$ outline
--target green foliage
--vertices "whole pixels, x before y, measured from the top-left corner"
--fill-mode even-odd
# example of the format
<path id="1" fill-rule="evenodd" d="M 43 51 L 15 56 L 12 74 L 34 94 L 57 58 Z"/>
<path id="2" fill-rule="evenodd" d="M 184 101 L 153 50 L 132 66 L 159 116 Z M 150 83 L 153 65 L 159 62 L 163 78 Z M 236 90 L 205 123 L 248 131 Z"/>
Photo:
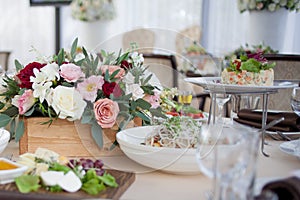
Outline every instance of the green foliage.
<path id="1" fill-rule="evenodd" d="M 15 182 L 18 189 L 21 193 L 28 193 L 33 191 L 34 192 L 38 190 L 41 186 L 39 183 L 39 181 L 40 181 L 38 176 L 28 175 L 23 175 L 16 178 L 15 177 Z"/>

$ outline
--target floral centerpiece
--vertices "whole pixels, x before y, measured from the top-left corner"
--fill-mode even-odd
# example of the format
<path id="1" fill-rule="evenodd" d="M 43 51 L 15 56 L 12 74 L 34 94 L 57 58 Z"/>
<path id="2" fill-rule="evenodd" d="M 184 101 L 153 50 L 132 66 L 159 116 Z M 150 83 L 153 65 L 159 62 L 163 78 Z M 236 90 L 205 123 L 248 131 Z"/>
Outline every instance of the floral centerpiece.
<path id="1" fill-rule="evenodd" d="M 83 21 L 89 21 L 106 20 L 110 20 L 114 19 L 116 15 L 114 6 L 112 0 L 73 0 L 71 4 L 71 10 L 73 18 Z"/>
<path id="2" fill-rule="evenodd" d="M 294 11 L 298 12 L 300 8 L 300 1 L 298 0 L 238 0 L 238 7 L 240 12 L 242 13 L 248 10 L 249 11 L 258 10 L 256 11 L 265 10 L 269 10 L 267 11 L 273 12 L 281 8 L 284 8 L 290 11 Z"/>
<path id="3" fill-rule="evenodd" d="M 0 115 L 0 127 L 5 127 L 10 125 L 10 131 L 15 140 L 19 141 L 24 132 L 24 117 L 41 116 L 47 117 L 43 123 L 50 125 L 56 119 L 64 119 L 72 121 L 81 120 L 81 124 L 90 124 L 93 138 L 100 147 L 103 145 L 102 136 L 103 129 L 110 129 L 116 124 L 121 131 L 132 120 L 136 117 L 141 118 L 145 124 L 149 124 L 152 116 L 165 117 L 159 105 L 159 96 L 161 88 L 160 84 L 154 74 L 150 73 L 143 64 L 143 59 L 142 55 L 135 52 L 127 52 L 118 54 L 102 51 L 103 61 L 99 63 L 99 57 L 87 52 L 82 46 L 82 52 L 78 53 L 78 39 L 74 40 L 70 53 L 61 48 L 58 54 L 50 58 L 41 58 L 37 61 L 28 64 L 24 67 L 20 62 L 15 61 L 17 74 L 14 76 L 5 76 L 2 81 L 0 109 L 2 109 Z"/>
<path id="4" fill-rule="evenodd" d="M 271 46 L 266 45 L 263 43 L 256 45 L 254 45 L 250 46 L 250 45 L 246 43 L 245 46 L 241 46 L 233 51 L 225 55 L 225 60 L 229 60 L 229 61 L 234 59 L 238 59 L 242 56 L 247 56 L 247 54 L 257 54 L 255 53 L 261 54 L 259 53 L 266 54 L 277 54 L 278 52 L 278 50 L 274 50 Z"/>

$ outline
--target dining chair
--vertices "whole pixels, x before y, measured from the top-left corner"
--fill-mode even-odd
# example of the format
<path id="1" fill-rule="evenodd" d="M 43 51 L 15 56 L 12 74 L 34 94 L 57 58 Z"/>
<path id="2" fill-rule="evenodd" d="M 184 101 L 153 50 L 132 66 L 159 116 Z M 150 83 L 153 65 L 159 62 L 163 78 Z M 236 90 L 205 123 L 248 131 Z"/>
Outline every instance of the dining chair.
<path id="1" fill-rule="evenodd" d="M 133 44 L 137 46 L 137 51 L 139 52 L 148 53 L 152 53 L 155 41 L 155 34 L 152 30 L 144 28 L 138 28 L 127 32 L 123 34 L 122 39 L 123 48 L 124 50 L 131 49 Z"/>
<path id="2" fill-rule="evenodd" d="M 4 71 L 7 71 L 8 69 L 8 65 L 9 59 L 11 52 L 9 51 L 0 51 L 0 65 Z"/>
<path id="3" fill-rule="evenodd" d="M 300 83 L 300 55 L 282 54 L 265 54 L 264 57 L 270 62 L 274 62 L 277 64 L 274 68 L 274 79 L 277 80 L 281 80 L 292 81 L 298 83 Z M 278 93 L 273 94 L 269 95 L 269 101 L 268 108 L 271 110 L 278 110 L 291 111 L 290 100 L 292 89 L 283 89 L 278 91 Z"/>
<path id="4" fill-rule="evenodd" d="M 168 87 L 178 87 L 178 77 L 177 64 L 175 56 L 171 54 L 167 54 L 147 53 L 143 53 L 144 61 L 144 65 L 148 67 L 149 70 L 155 74 L 160 81 L 163 86 Z"/>

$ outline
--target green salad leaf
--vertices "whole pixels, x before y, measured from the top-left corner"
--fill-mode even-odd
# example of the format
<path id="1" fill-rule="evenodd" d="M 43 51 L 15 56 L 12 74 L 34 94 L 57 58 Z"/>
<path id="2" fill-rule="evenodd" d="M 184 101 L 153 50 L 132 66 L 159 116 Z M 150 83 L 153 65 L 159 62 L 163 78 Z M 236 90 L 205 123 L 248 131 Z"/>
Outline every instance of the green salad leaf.
<path id="1" fill-rule="evenodd" d="M 258 73 L 260 71 L 260 67 L 262 64 L 258 61 L 252 58 L 250 58 L 250 59 L 244 62 L 242 62 L 240 69 L 243 70 L 249 71 L 250 72 L 254 72 Z"/>
<path id="2" fill-rule="evenodd" d="M 16 178 L 15 177 L 15 182 L 19 191 L 22 193 L 28 193 L 32 191 L 36 191 L 42 186 L 38 183 L 40 182 L 39 176 L 27 175 L 23 175 Z"/>

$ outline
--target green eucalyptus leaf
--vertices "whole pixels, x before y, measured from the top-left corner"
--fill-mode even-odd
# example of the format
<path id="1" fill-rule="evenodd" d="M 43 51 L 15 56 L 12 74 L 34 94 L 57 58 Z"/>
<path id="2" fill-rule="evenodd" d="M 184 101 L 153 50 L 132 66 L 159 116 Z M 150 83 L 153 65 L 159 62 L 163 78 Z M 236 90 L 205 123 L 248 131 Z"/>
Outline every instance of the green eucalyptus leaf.
<path id="1" fill-rule="evenodd" d="M 143 99 L 137 99 L 136 102 L 138 107 L 139 107 L 144 110 L 149 110 L 151 108 L 151 104 Z"/>
<path id="2" fill-rule="evenodd" d="M 76 38 L 73 42 L 71 48 L 71 53 L 70 51 L 71 55 L 72 60 L 74 60 L 76 56 L 77 47 L 78 43 L 78 38 Z"/>
<path id="3" fill-rule="evenodd" d="M 143 120 L 147 122 L 150 122 L 150 118 L 142 112 L 137 112 L 135 113 L 137 117 L 139 117 Z"/>
<path id="4" fill-rule="evenodd" d="M 0 127 L 4 127 L 7 126 L 12 119 L 11 117 L 5 114 L 0 114 Z"/>
<path id="5" fill-rule="evenodd" d="M 90 114 L 84 114 L 83 116 L 82 114 L 81 123 L 84 124 L 91 124 L 92 122 L 93 116 Z"/>
<path id="6" fill-rule="evenodd" d="M 64 49 L 62 49 L 64 48 L 60 49 L 59 54 L 58 52 L 57 62 L 59 66 L 62 65 L 63 61 L 64 63 Z"/>
<path id="7" fill-rule="evenodd" d="M 19 61 L 15 59 L 15 63 L 16 71 L 19 72 L 20 70 L 24 68 L 24 67 Z"/>
<path id="8" fill-rule="evenodd" d="M 19 141 L 23 135 L 24 133 L 25 128 L 24 125 L 24 121 L 20 119 L 17 125 L 15 136 L 15 141 L 18 142 L 19 142 Z"/>
<path id="9" fill-rule="evenodd" d="M 155 109 L 154 108 L 150 108 L 149 110 L 152 115 L 157 117 L 166 118 L 167 118 L 165 114 L 163 114 L 163 112 L 161 108 L 159 107 Z"/>
<path id="10" fill-rule="evenodd" d="M 103 146 L 103 134 L 102 129 L 95 121 L 93 124 L 92 122 L 91 133 L 92 131 L 92 136 L 94 140 L 99 147 L 100 148 L 104 147 Z"/>
<path id="11" fill-rule="evenodd" d="M 4 111 L 2 113 L 7 115 L 11 117 L 15 116 L 19 114 L 18 108 L 14 106 L 12 106 L 10 107 Z"/>
<path id="12" fill-rule="evenodd" d="M 16 118 L 13 118 L 10 123 L 10 129 L 9 129 L 11 137 L 11 139 L 14 134 L 15 136 L 16 122 Z"/>
<path id="13" fill-rule="evenodd" d="M 35 110 L 35 106 L 34 106 L 24 114 L 24 116 L 28 116 L 27 117 L 32 115 L 33 114 Z"/>

